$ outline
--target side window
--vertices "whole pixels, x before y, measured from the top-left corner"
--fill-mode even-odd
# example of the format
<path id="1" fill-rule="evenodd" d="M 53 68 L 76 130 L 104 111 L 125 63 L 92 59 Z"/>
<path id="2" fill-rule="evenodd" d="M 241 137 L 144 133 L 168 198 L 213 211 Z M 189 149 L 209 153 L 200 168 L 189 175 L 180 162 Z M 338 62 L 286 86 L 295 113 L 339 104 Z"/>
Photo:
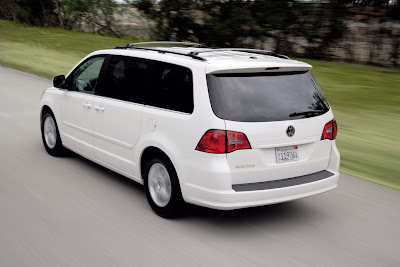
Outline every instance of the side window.
<path id="1" fill-rule="evenodd" d="M 95 94 L 96 89 L 100 71 L 102 67 L 105 57 L 101 56 L 103 57 L 98 57 L 92 58 L 87 61 L 78 68 L 73 74 L 71 88 L 72 91 L 78 91 L 84 93 L 91 94 Z"/>
<path id="2" fill-rule="evenodd" d="M 194 105 L 193 102 L 193 90 L 192 73 L 190 69 L 181 66 L 159 62 L 155 62 L 151 78 L 151 84 L 147 91 L 148 92 L 146 104 L 157 107 L 188 113 L 192 113 Z"/>
<path id="3" fill-rule="evenodd" d="M 113 56 L 108 66 L 102 91 L 100 95 L 120 100 L 138 103 L 143 103 L 142 96 L 143 88 L 145 84 L 146 74 L 148 67 L 148 61 L 131 57 L 117 56 Z"/>

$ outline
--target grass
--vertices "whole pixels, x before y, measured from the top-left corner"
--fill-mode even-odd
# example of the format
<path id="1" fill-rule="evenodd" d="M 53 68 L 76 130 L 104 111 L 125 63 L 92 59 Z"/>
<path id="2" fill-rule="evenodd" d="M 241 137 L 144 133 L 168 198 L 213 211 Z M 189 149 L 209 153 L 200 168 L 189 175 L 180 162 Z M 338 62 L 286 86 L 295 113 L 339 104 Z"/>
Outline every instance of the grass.
<path id="1" fill-rule="evenodd" d="M 314 66 L 313 72 L 318 82 L 322 88 L 332 107 L 339 127 L 337 142 L 341 155 L 341 171 L 348 174 L 399 190 L 400 190 L 400 152 L 397 148 L 400 143 L 400 71 L 396 70 L 357 65 L 318 61 L 303 59 Z M 101 36 L 96 34 L 73 31 L 66 31 L 61 29 L 32 27 L 0 20 L 0 64 L 8 66 L 49 78 L 55 75 L 67 73 L 82 57 L 95 50 L 114 47 L 119 45 L 142 40 L 133 38 L 119 38 Z"/>
<path id="2" fill-rule="evenodd" d="M 400 191 L 400 152 L 398 148 L 400 144 L 400 70 L 388 69 L 359 65 L 308 60 L 303 60 L 313 65 L 313 73 L 331 105 L 338 124 L 337 144 L 341 154 L 341 171 L 345 173 L 396 189 Z"/>
<path id="3" fill-rule="evenodd" d="M 86 55 L 95 50 L 113 48 L 116 46 L 134 42 L 145 41 L 141 38 L 118 38 L 90 33 L 75 31 L 68 31 L 57 28 L 48 28 L 34 27 L 13 23 L 8 21 L 0 20 L 0 64 L 1 64 L 38 75 L 43 77 L 50 78 L 59 74 L 65 74 Z"/>

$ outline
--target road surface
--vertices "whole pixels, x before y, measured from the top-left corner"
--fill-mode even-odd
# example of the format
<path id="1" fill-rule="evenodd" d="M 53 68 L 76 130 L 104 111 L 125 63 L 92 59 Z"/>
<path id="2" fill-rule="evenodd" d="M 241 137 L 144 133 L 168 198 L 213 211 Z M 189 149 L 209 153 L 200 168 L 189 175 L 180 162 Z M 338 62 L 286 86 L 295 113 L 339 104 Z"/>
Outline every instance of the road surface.
<path id="1" fill-rule="evenodd" d="M 42 91 L 52 83 L 48 80 L 0 66 L 0 266 L 200 266 L 396 266 L 400 266 L 400 192 L 342 174 L 338 188 L 330 192 L 297 201 L 270 206 L 226 212 L 191 206 L 183 217 L 173 220 L 165 220 L 155 215 L 148 205 L 140 185 L 74 154 L 63 158 L 54 158 L 48 155 L 42 145 L 39 126 L 39 101 Z"/>

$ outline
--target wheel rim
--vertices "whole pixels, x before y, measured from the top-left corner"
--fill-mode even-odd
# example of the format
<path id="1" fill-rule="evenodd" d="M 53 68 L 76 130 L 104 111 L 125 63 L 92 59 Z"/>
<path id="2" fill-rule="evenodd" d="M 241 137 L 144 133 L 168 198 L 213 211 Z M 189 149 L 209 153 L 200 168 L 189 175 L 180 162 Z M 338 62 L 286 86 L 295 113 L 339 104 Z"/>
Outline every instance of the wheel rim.
<path id="1" fill-rule="evenodd" d="M 55 123 L 52 117 L 47 117 L 44 122 L 44 128 L 43 128 L 45 140 L 47 146 L 52 149 L 55 147 L 57 138 L 57 132 Z"/>
<path id="2" fill-rule="evenodd" d="M 153 201 L 157 206 L 161 207 L 165 207 L 169 203 L 171 196 L 171 182 L 169 174 L 165 167 L 161 163 L 156 163 L 151 166 L 149 171 L 148 178 L 148 185 L 151 197 Z"/>

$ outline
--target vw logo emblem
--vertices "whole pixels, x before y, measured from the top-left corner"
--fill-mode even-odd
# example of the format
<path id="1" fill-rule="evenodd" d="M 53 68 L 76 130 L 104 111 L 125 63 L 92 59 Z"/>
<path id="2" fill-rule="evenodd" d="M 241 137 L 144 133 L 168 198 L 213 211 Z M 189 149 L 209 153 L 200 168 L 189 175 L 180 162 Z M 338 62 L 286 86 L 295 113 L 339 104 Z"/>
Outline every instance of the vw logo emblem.
<path id="1" fill-rule="evenodd" d="M 292 137 L 295 133 L 295 128 L 293 126 L 289 126 L 286 131 L 286 133 L 288 137 Z"/>

